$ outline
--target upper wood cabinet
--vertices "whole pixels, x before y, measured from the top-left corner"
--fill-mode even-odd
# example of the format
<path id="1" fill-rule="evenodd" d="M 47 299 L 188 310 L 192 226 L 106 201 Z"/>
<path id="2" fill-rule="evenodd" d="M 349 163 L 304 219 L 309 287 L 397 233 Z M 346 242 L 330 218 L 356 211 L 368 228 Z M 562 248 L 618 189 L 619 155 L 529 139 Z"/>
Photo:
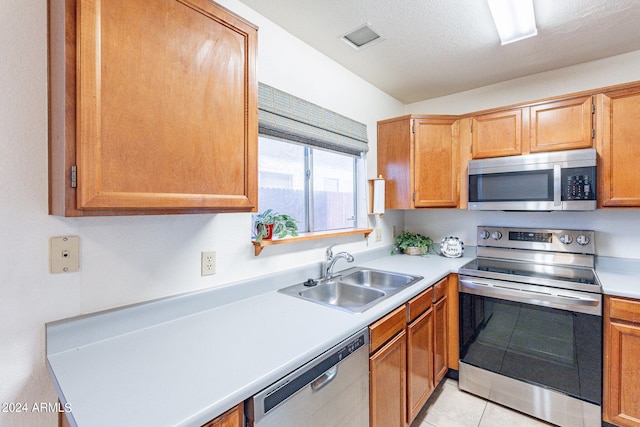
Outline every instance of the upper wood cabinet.
<path id="1" fill-rule="evenodd" d="M 378 122 L 377 169 L 386 181 L 386 209 L 407 209 L 429 207 L 457 207 L 458 203 L 459 154 L 458 141 L 458 121 L 456 116 L 418 116 L 414 115 L 390 119 Z"/>
<path id="2" fill-rule="evenodd" d="M 593 120 L 594 110 L 593 97 L 589 95 L 561 100 L 546 102 L 473 116 L 471 125 L 472 141 L 472 158 L 486 158 L 593 147 Z"/>
<path id="3" fill-rule="evenodd" d="M 605 296 L 604 317 L 604 370 L 603 403 L 603 417 L 604 421 L 620 426 L 631 427 L 640 427 L 640 300 Z"/>
<path id="4" fill-rule="evenodd" d="M 255 72 L 257 39 L 257 28 L 209 0 L 150 0 L 143 2 L 116 0 L 97 2 L 89 0 L 49 0 L 50 108 L 50 214 L 71 216 L 159 213 L 253 211 L 257 204 L 257 84 Z"/>
<path id="5" fill-rule="evenodd" d="M 516 108 L 511 110 L 500 111 L 479 115 L 472 118 L 472 155 L 473 159 L 482 158 L 519 155 L 523 153 L 523 141 L 528 139 L 528 108 Z M 524 131 L 527 135 L 522 135 Z"/>
<path id="6" fill-rule="evenodd" d="M 636 86 L 598 95 L 598 108 L 601 112 L 598 116 L 597 148 L 600 162 L 598 171 L 599 191 L 598 197 L 599 207 L 640 207 L 640 169 L 637 164 L 640 157 L 640 87 Z"/>
<path id="7" fill-rule="evenodd" d="M 593 148 L 593 118 L 595 110 L 592 96 L 579 97 L 536 105 L 529 107 L 530 117 L 530 153 L 587 148 Z"/>

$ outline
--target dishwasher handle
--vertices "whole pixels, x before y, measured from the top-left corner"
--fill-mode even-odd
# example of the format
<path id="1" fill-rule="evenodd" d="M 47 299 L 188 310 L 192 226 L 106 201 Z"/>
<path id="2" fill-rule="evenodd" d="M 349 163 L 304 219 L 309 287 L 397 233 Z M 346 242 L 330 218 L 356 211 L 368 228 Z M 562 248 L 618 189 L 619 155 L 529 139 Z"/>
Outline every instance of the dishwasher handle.
<path id="1" fill-rule="evenodd" d="M 324 373 L 318 378 L 312 382 L 310 386 L 312 391 L 316 392 L 320 390 L 331 382 L 336 376 L 338 372 L 338 367 L 337 365 L 332 368 L 328 370 Z"/>

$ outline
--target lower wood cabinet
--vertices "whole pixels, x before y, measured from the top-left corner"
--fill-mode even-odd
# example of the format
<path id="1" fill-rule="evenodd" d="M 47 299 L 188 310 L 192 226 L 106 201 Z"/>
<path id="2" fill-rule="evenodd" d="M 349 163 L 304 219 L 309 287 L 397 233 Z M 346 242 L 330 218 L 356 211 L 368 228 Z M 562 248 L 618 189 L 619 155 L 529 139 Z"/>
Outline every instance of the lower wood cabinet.
<path id="1" fill-rule="evenodd" d="M 434 372 L 435 382 L 438 383 L 443 379 L 447 372 L 448 368 L 447 351 L 448 340 L 447 325 L 447 313 L 448 305 L 446 295 L 433 304 L 434 320 Z"/>
<path id="2" fill-rule="evenodd" d="M 640 426 L 640 300 L 605 296 L 604 329 L 604 378 L 603 401 L 603 417 L 605 421 L 622 427 Z"/>
<path id="3" fill-rule="evenodd" d="M 431 306 L 427 311 L 422 314 L 415 320 L 407 325 L 408 346 L 407 353 L 407 422 L 413 420 L 435 388 L 434 373 L 434 322 L 433 309 Z"/>
<path id="4" fill-rule="evenodd" d="M 405 417 L 406 400 L 405 394 L 406 388 L 406 352 L 407 344 L 406 333 L 403 329 L 390 341 L 370 357 L 370 426 L 390 427 L 405 426 Z"/>
<path id="5" fill-rule="evenodd" d="M 239 404 L 213 420 L 203 425 L 202 427 L 242 427 L 243 417 L 243 405 Z"/>
<path id="6" fill-rule="evenodd" d="M 449 367 L 449 327 L 448 296 L 450 292 L 450 279 L 448 276 L 370 326 L 371 343 L 370 356 L 370 427 L 399 427 L 409 425 L 418 414 L 435 388 L 444 377 Z"/>

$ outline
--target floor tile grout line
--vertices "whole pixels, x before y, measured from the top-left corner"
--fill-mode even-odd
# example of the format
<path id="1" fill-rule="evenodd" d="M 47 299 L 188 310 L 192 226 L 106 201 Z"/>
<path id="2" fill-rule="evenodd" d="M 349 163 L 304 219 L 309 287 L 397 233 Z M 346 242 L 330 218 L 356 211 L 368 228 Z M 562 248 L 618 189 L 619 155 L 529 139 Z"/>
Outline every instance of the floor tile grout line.
<path id="1" fill-rule="evenodd" d="M 488 406 L 488 401 L 485 401 L 481 416 L 477 427 L 480 427 L 482 423 L 482 421 Z"/>

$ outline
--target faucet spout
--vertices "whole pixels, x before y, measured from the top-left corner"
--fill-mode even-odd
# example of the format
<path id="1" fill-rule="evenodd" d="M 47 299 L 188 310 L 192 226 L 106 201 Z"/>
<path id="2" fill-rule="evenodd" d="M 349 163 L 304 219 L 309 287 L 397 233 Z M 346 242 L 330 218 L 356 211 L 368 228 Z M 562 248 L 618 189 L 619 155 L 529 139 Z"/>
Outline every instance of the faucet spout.
<path id="1" fill-rule="evenodd" d="M 326 280 L 334 276 L 333 269 L 336 262 L 340 259 L 344 259 L 350 263 L 354 261 L 354 257 L 349 253 L 344 251 L 338 253 L 334 256 L 330 248 L 328 248 L 326 253 L 325 268 L 323 272 L 322 280 Z"/>

